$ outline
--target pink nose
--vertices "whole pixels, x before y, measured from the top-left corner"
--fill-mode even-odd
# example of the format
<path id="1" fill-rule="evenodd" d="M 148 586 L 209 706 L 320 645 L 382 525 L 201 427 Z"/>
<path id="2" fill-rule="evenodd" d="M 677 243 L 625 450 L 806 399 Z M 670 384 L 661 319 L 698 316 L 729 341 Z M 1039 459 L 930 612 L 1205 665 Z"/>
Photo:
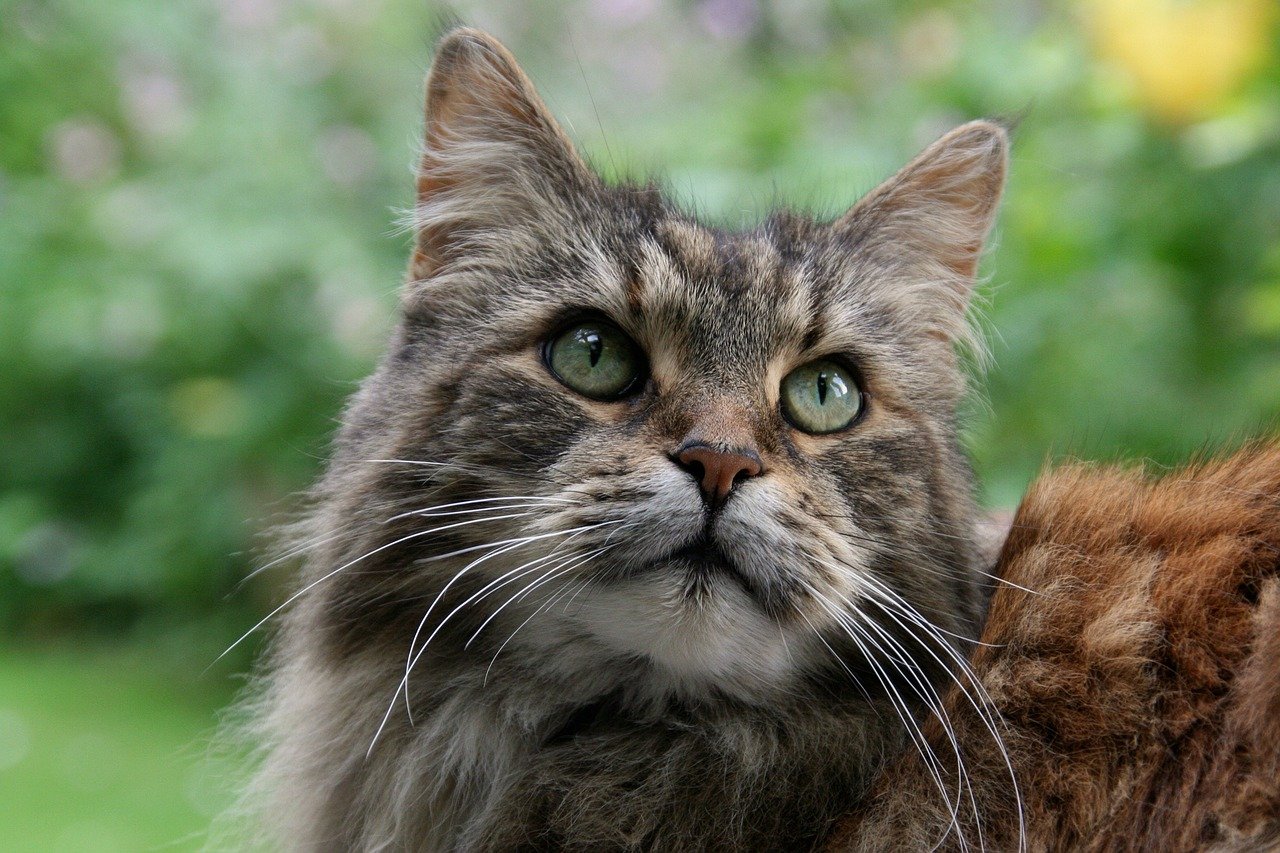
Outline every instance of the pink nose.
<path id="1" fill-rule="evenodd" d="M 753 450 L 742 448 L 727 450 L 720 450 L 706 444 L 693 444 L 681 449 L 676 455 L 677 462 L 699 482 L 705 498 L 712 506 L 723 503 L 736 484 L 747 478 L 761 474 L 763 469 L 759 456 Z"/>

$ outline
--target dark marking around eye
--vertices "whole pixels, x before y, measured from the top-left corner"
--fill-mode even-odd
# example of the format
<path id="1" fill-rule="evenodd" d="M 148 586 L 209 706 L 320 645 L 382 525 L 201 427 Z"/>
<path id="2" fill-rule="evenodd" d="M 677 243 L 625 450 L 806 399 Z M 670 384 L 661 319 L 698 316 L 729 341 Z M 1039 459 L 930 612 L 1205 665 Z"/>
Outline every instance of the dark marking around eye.
<path id="1" fill-rule="evenodd" d="M 825 335 L 825 330 L 820 322 L 811 326 L 805 333 L 802 343 L 802 348 L 806 351 L 812 350 L 816 348 Z M 810 312 L 815 313 L 817 309 L 817 302 L 816 295 L 811 291 L 810 298 Z"/>

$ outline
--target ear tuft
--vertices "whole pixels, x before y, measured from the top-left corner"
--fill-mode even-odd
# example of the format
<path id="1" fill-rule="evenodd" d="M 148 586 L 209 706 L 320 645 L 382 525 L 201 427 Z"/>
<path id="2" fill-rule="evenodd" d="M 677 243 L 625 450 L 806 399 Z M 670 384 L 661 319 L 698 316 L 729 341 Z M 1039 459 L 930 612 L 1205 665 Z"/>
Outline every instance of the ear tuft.
<path id="1" fill-rule="evenodd" d="M 884 292 L 918 322 L 922 332 L 968 350 L 981 362 L 984 351 L 979 333 L 967 319 L 980 254 L 991 226 L 1003 188 L 1007 166 L 1008 135 L 1004 128 L 990 121 L 974 121 L 949 132 L 859 202 L 831 226 L 836 240 L 862 261 L 863 277 L 860 286 L 870 285 Z"/>
<path id="2" fill-rule="evenodd" d="M 531 82 L 510 53 L 500 42 L 485 32 L 470 28 L 459 28 L 449 32 L 441 39 L 427 84 L 426 133 L 428 146 L 448 142 L 450 137 L 463 135 L 470 131 L 509 131 L 552 135 L 570 151 L 572 147 L 550 115 Z"/>
<path id="3" fill-rule="evenodd" d="M 1004 128 L 994 122 L 979 120 L 960 126 L 939 139 L 899 172 L 859 202 L 835 226 L 858 235 L 861 242 L 870 236 L 880 241 L 898 243 L 898 249 L 914 249 L 943 266 L 971 286 L 984 240 L 991 226 L 1003 188 L 1007 169 L 1008 135 Z"/>
<path id="4" fill-rule="evenodd" d="M 835 238 L 863 261 L 864 279 L 860 280 L 885 292 L 920 324 L 921 331 L 972 352 L 980 362 L 984 352 L 978 332 L 967 320 L 979 257 L 996 212 L 1007 169 L 1008 134 L 1002 126 L 989 121 L 973 121 L 949 132 L 856 204 L 832 226 Z"/>
<path id="5" fill-rule="evenodd" d="M 563 215 L 563 197 L 591 175 L 507 48 L 487 33 L 469 28 L 453 29 L 440 40 L 426 87 L 424 148 L 418 172 L 414 226 L 418 238 L 409 273 L 414 280 L 428 279 L 451 261 L 468 253 L 485 229 L 516 227 L 523 221 Z"/>
<path id="6" fill-rule="evenodd" d="M 925 197 L 932 197 L 940 215 L 955 215 L 958 228 L 969 231 L 969 244 L 956 246 L 957 252 L 945 261 L 959 273 L 969 278 L 974 276 L 982 246 L 993 222 L 1006 179 L 1008 156 L 1008 134 L 1002 126 L 988 121 L 973 121 L 954 130 L 940 139 L 915 161 L 910 179 Z"/>

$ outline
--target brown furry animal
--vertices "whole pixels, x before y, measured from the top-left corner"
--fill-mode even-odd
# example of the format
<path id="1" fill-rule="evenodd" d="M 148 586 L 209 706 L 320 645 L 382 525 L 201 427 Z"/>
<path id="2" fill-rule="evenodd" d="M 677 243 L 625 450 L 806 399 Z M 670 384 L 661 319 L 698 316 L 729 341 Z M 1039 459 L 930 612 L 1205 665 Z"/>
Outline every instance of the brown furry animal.
<path id="1" fill-rule="evenodd" d="M 1019 509 L 999 569 L 1009 583 L 997 591 L 972 667 L 1004 718 L 1003 735 L 1020 788 L 1028 850 L 1159 851 L 1280 849 L 1280 444 L 1257 444 L 1221 461 L 1202 463 L 1151 480 L 1143 471 L 1073 465 L 1052 472 L 1035 484 Z M 843 822 L 828 849 L 842 851 L 960 849 L 1014 850 L 1019 846 L 1017 800 L 1008 770 L 983 723 L 961 693 L 953 688 L 946 706 L 970 776 L 955 823 L 943 807 L 934 780 L 914 753 L 883 775 L 870 797 Z M 953 755 L 946 733 L 935 718 L 925 730 L 939 756 Z"/>

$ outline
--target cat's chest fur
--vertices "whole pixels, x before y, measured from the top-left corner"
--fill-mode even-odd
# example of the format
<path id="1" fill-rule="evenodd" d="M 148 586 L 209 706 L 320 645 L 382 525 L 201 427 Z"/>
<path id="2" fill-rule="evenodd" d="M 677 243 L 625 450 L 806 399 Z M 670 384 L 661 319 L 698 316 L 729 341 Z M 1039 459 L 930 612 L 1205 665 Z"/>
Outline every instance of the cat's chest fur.
<path id="1" fill-rule="evenodd" d="M 412 724 L 400 719 L 385 727 L 370 750 L 370 731 L 353 723 L 375 719 L 386 711 L 381 695 L 351 703 L 340 716 L 310 717 L 306 741 L 326 744 L 331 753 L 316 751 L 333 775 L 325 777 L 315 819 L 295 821 L 291 839 L 300 849 L 371 848 L 434 850 L 741 850 L 806 849 L 817 843 L 840 811 L 856 800 L 883 758 L 900 747 L 898 730 L 882 725 L 888 707 L 875 709 L 858 700 L 744 706 L 730 702 L 636 707 L 627 696 L 635 687 L 626 685 L 593 701 L 578 702 L 565 695 L 566 684 L 503 684 L 514 671 L 503 671 L 485 678 L 474 673 L 419 687 Z M 358 696 L 370 669 L 358 667 L 346 673 L 336 672 L 289 688 L 295 698 L 323 691 Z"/>

